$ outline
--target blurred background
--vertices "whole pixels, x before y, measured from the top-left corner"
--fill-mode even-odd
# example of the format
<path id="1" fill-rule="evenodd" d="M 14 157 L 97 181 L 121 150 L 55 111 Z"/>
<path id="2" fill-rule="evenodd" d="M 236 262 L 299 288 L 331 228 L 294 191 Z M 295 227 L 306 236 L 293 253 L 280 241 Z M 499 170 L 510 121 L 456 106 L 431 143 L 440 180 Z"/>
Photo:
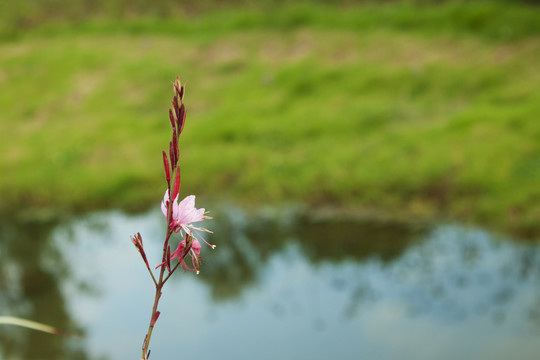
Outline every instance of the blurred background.
<path id="1" fill-rule="evenodd" d="M 240 358 L 387 359 L 508 359 L 537 359 L 540 352 L 540 129 L 540 4 L 536 1 L 299 1 L 217 1 L 30 0 L 0 4 L 0 315 L 19 316 L 83 334 L 82 340 L 58 337 L 0 325 L 0 359 L 125 359 L 138 357 L 153 298 L 152 284 L 128 237 L 139 231 L 157 261 L 165 224 L 158 208 L 165 188 L 161 154 L 170 139 L 168 113 L 176 75 L 186 86 L 187 122 L 181 138 L 182 195 L 197 194 L 197 206 L 211 210 L 215 220 L 204 224 L 216 233 L 208 240 L 219 245 L 215 251 L 204 249 L 202 275 L 178 275 L 166 290 L 152 345 L 152 357 Z"/>

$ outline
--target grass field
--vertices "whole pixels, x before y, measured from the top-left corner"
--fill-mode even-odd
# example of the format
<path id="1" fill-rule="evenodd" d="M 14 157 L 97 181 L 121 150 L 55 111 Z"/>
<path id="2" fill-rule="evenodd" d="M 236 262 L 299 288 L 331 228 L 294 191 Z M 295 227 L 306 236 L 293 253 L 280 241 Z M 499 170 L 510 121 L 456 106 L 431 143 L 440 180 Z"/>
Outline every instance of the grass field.
<path id="1" fill-rule="evenodd" d="M 158 203 L 164 190 L 161 151 L 169 137 L 168 109 L 172 91 L 170 81 L 178 74 L 187 85 L 188 122 L 181 139 L 183 193 L 199 193 L 203 201 L 229 200 L 249 205 L 294 202 L 411 217 L 447 217 L 532 237 L 540 234 L 540 16 L 535 6 L 480 2 L 467 5 L 455 3 L 433 6 L 403 4 L 336 7 L 322 5 L 280 6 L 273 12 L 235 8 L 183 17 L 138 16 L 118 21 L 103 16 L 76 22 L 41 23 L 26 30 L 4 24 L 0 55 L 0 196 L 4 209 L 48 208 L 66 210 L 85 210 L 108 207 L 141 208 Z"/>

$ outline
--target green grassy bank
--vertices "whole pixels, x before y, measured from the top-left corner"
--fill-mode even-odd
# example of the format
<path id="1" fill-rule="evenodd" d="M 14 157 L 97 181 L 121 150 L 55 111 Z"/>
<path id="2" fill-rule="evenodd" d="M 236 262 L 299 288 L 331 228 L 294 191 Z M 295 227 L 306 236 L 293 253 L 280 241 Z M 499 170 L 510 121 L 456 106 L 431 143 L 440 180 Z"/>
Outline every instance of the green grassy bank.
<path id="1" fill-rule="evenodd" d="M 496 3 L 476 3 L 468 6 L 449 3 L 439 7 L 415 5 L 336 7 L 322 5 L 280 6 L 272 15 L 263 11 L 232 9 L 179 18 L 140 17 L 119 21 L 93 18 L 79 23 L 45 23 L 27 30 L 10 27 L 0 47 L 0 197 L 3 207 L 16 210 L 39 207 L 84 210 L 107 207 L 141 208 L 159 202 L 164 190 L 161 152 L 169 138 L 168 109 L 172 93 L 170 81 L 178 74 L 187 85 L 188 122 L 181 139 L 183 192 L 200 194 L 204 199 L 229 200 L 249 204 L 295 202 L 415 217 L 441 216 L 481 224 L 523 235 L 540 235 L 540 32 L 540 17 L 534 7 Z"/>

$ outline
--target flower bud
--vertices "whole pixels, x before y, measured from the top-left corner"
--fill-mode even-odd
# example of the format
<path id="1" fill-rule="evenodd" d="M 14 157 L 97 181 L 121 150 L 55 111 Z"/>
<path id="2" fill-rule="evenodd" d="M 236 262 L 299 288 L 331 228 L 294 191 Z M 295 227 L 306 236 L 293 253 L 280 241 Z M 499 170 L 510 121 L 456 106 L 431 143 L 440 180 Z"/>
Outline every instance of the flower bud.
<path id="1" fill-rule="evenodd" d="M 166 177 L 167 183 L 170 183 L 170 168 L 169 163 L 166 152 L 163 150 L 162 152 L 163 156 L 163 160 L 165 173 Z"/>
<path id="2" fill-rule="evenodd" d="M 151 321 L 150 325 L 152 328 L 155 324 L 160 315 L 160 312 L 158 311 L 157 310 L 153 317 Z"/>
<path id="3" fill-rule="evenodd" d="M 178 125 L 177 123 L 178 130 L 178 134 L 180 134 L 182 131 L 184 127 L 186 115 L 185 107 L 183 102 L 179 111 L 179 115 L 177 118 Z"/>
<path id="4" fill-rule="evenodd" d="M 180 167 L 178 166 L 176 170 L 176 174 L 174 186 L 173 190 L 173 194 L 172 199 L 175 200 L 179 192 L 180 182 Z"/>
<path id="5" fill-rule="evenodd" d="M 170 122 L 174 133 L 175 131 L 176 133 L 176 126 L 177 120 L 173 114 L 172 110 L 170 109 L 169 108 L 169 112 Z"/>

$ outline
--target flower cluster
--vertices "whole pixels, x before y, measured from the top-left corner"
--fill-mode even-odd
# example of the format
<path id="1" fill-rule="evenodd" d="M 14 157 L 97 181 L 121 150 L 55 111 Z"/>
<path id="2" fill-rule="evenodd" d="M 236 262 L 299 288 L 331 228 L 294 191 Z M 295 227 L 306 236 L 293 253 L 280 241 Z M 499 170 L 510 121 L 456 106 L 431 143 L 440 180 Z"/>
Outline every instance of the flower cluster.
<path id="1" fill-rule="evenodd" d="M 201 240 L 212 248 L 216 248 L 202 237 L 202 233 L 211 231 L 193 224 L 211 218 L 207 216 L 204 208 L 199 209 L 195 208 L 195 195 L 190 195 L 179 202 L 180 176 L 180 169 L 179 160 L 180 156 L 178 139 L 183 130 L 186 116 L 185 106 L 183 102 L 184 87 L 177 78 L 173 84 L 174 92 L 172 103 L 172 109 L 169 109 L 169 115 L 172 131 L 172 135 L 168 151 L 162 151 L 167 188 L 161 205 L 161 209 L 167 220 L 167 231 L 163 246 L 163 253 L 161 262 L 155 269 L 160 268 L 159 277 L 154 276 L 143 247 L 143 243 L 140 232 L 133 236 L 131 240 L 141 255 L 145 264 L 156 287 L 155 299 L 148 331 L 144 340 L 142 350 L 142 359 L 147 360 L 150 354 L 149 343 L 153 328 L 160 314 L 157 309 L 163 286 L 170 277 L 179 267 L 184 270 L 192 270 L 198 274 L 201 261 L 200 253 L 201 249 Z M 169 243 L 175 233 L 179 233 L 182 239 L 172 253 Z M 188 254 L 191 258 L 191 266 L 187 264 L 184 259 Z M 171 264 L 172 260 L 176 260 L 176 264 Z M 168 269 L 168 275 L 164 271 Z"/>
<path id="2" fill-rule="evenodd" d="M 199 273 L 198 268 L 200 261 L 200 252 L 201 246 L 199 238 L 213 249 L 216 245 L 211 244 L 203 238 L 200 232 L 212 232 L 207 229 L 192 225 L 193 223 L 202 221 L 203 219 L 212 219 L 205 215 L 205 208 L 199 209 L 195 208 L 195 195 L 190 195 L 178 203 L 178 195 L 172 203 L 172 217 L 169 225 L 171 230 L 175 232 L 179 232 L 184 235 L 184 239 L 178 245 L 175 251 L 171 254 L 170 259 L 178 259 L 183 269 L 188 269 Z M 161 204 L 161 209 L 164 215 L 167 216 L 171 205 L 168 189 Z M 186 265 L 183 259 L 188 252 L 192 259 L 193 268 Z M 164 262 L 157 266 L 168 265 Z"/>

